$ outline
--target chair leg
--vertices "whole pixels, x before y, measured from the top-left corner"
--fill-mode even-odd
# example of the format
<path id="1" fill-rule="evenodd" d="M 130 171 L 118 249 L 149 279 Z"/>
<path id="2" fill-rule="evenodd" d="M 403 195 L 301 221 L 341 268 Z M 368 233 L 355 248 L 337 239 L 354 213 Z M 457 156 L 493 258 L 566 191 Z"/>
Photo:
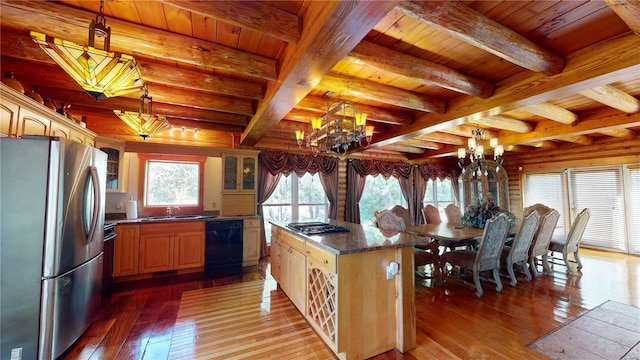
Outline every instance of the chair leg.
<path id="1" fill-rule="evenodd" d="M 483 290 L 480 282 L 479 275 L 479 271 L 474 270 L 473 273 L 473 277 L 474 283 L 477 289 L 476 294 L 477 297 L 480 298 L 483 296 Z"/>
<path id="2" fill-rule="evenodd" d="M 521 265 L 524 270 L 525 275 L 525 279 L 528 283 L 531 279 L 531 277 L 530 273 L 527 268 L 527 260 L 523 260 L 521 263 Z"/>
<path id="3" fill-rule="evenodd" d="M 533 278 L 537 278 L 539 275 L 536 268 L 535 259 L 536 259 L 534 255 L 530 260 L 530 265 L 529 269 L 531 273 Z"/>
<path id="4" fill-rule="evenodd" d="M 552 273 L 548 260 L 548 253 L 547 253 L 542 256 L 543 273 L 546 274 L 550 274 Z"/>
<path id="5" fill-rule="evenodd" d="M 577 263 L 577 269 L 580 271 L 582 268 L 583 267 L 580 259 L 578 254 L 578 250 L 577 249 L 574 253 L 574 256 Z"/>
<path id="6" fill-rule="evenodd" d="M 493 269 L 493 276 L 495 281 L 497 285 L 496 290 L 497 292 L 501 292 L 503 288 L 503 286 L 500 278 L 499 269 L 498 267 L 497 267 Z"/>
<path id="7" fill-rule="evenodd" d="M 566 273 L 569 274 L 572 272 L 571 266 L 568 257 L 568 253 L 564 253 L 563 251 L 563 260 L 566 267 Z"/>
<path id="8" fill-rule="evenodd" d="M 510 285 L 513 287 L 515 287 L 517 283 L 517 279 L 514 273 L 514 264 L 507 264 L 507 269 L 509 276 L 511 280 Z"/>

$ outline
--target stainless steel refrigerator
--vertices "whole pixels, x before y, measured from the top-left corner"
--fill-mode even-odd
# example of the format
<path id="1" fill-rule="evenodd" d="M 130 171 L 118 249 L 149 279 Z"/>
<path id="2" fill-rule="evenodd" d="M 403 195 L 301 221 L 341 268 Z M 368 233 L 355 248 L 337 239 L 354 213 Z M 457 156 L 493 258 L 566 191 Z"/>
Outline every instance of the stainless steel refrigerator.
<path id="1" fill-rule="evenodd" d="M 22 139 L 0 138 L 0 359 L 53 359 L 58 357 L 76 341 L 94 320 L 100 308 L 101 291 L 104 209 L 106 170 L 106 154 L 89 146 L 54 137 L 26 136 Z"/>

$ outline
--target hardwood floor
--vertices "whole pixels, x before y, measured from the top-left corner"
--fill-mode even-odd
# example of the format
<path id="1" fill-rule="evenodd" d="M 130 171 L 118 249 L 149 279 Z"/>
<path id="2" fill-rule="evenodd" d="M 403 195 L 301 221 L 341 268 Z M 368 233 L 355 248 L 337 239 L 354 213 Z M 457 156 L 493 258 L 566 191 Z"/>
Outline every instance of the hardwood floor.
<path id="1" fill-rule="evenodd" d="M 581 253 L 584 267 L 581 275 L 566 275 L 562 266 L 555 267 L 552 275 L 546 275 L 527 283 L 520 275 L 517 287 L 513 288 L 504 280 L 504 291 L 496 294 L 494 284 L 483 281 L 484 295 L 481 299 L 476 298 L 473 285 L 457 278 L 448 278 L 446 284 L 433 286 L 430 280 L 416 279 L 417 335 L 418 348 L 402 355 L 397 351 L 390 351 L 373 358 L 378 360 L 401 359 L 508 359 L 521 358 L 540 359 L 544 357 L 528 349 L 526 345 L 562 324 L 608 300 L 640 307 L 640 257 L 582 249 Z M 112 293 L 104 302 L 104 307 L 100 317 L 87 331 L 60 359 L 168 359 L 172 339 L 183 292 L 192 290 L 269 278 L 267 261 L 257 267 L 245 268 L 243 275 L 217 279 L 206 279 L 199 275 L 193 275 L 117 284 Z M 316 359 L 321 357 L 307 352 L 302 358 Z M 319 348 L 317 353 L 326 354 L 326 348 Z M 279 302 L 282 293 L 277 289 Z"/>

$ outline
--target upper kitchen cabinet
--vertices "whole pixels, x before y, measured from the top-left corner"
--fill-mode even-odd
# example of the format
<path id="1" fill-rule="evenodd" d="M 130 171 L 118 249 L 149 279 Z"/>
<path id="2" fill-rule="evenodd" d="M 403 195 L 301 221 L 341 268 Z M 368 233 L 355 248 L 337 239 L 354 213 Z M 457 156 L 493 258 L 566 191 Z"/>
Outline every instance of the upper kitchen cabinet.
<path id="1" fill-rule="evenodd" d="M 127 191 L 127 178 L 128 156 L 124 150 L 125 145 L 124 141 L 102 137 L 98 136 L 95 141 L 95 147 L 101 150 L 107 154 L 107 169 L 106 192 L 123 193 Z"/>
<path id="2" fill-rule="evenodd" d="M 228 151 L 222 154 L 222 203 L 221 214 L 224 216 L 240 216 L 255 215 L 257 211 L 257 151 L 245 150 Z"/>
<path id="3" fill-rule="evenodd" d="M 82 143 L 90 146 L 94 146 L 95 133 L 78 124 L 74 121 L 60 114 L 31 98 L 14 90 L 2 82 L 0 86 L 0 136 L 7 137 L 22 137 L 26 135 L 32 135 L 55 136 Z"/>
<path id="4" fill-rule="evenodd" d="M 226 153 L 222 155 L 223 161 L 223 170 L 222 174 L 223 192 L 256 192 L 257 162 L 257 155 L 254 153 Z"/>

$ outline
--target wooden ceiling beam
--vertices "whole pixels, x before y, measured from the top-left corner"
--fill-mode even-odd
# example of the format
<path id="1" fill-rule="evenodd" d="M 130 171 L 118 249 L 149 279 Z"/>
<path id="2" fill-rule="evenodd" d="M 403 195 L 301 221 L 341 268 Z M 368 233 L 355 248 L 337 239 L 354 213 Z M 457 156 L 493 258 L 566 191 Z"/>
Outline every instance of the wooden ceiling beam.
<path id="1" fill-rule="evenodd" d="M 467 139 L 462 136 L 453 135 L 445 132 L 432 132 L 434 133 L 425 134 L 414 138 L 415 140 L 436 142 L 445 144 L 458 145 L 467 145 Z M 469 137 L 471 135 L 469 132 Z"/>
<path id="2" fill-rule="evenodd" d="M 283 59 L 278 81 L 268 83 L 264 100 L 259 103 L 256 113 L 241 138 L 241 144 L 248 146 L 255 145 L 258 141 L 264 135 L 306 96 L 329 71 L 332 67 L 348 54 L 369 32 L 399 1 L 371 2 L 348 2 L 344 1 L 328 2 L 305 2 L 305 17 L 302 22 L 301 40 L 296 44 L 290 44 Z"/>
<path id="3" fill-rule="evenodd" d="M 277 74 L 276 60 L 206 41 L 112 18 L 109 18 L 107 23 L 111 28 L 111 51 L 133 55 L 140 54 L 195 65 L 219 69 L 267 80 L 276 80 Z M 94 13 L 82 10 L 54 2 L 44 1 L 31 2 L 7 0 L 0 4 L 2 15 L 3 27 L 8 27 L 25 34 L 31 31 L 38 31 L 50 36 L 74 42 L 82 45 L 87 43 L 89 23 L 96 18 Z"/>
<path id="4" fill-rule="evenodd" d="M 640 36 L 640 2 L 636 1 L 608 0 L 604 0 L 610 8 L 626 23 L 633 32 Z"/>
<path id="5" fill-rule="evenodd" d="M 474 97 L 461 97 L 450 100 L 447 113 L 441 114 L 425 113 L 415 118 L 412 123 L 380 135 L 372 146 L 380 146 L 437 131 L 444 131 L 455 126 L 471 123 L 477 118 L 492 116 L 531 105 L 537 104 L 606 84 L 628 80 L 629 73 L 640 72 L 640 37 L 630 34 L 614 38 L 608 41 L 602 42 L 570 54 L 567 64 L 561 74 L 549 77 L 536 73 L 515 77 L 503 82 L 496 90 L 493 96 L 487 99 L 481 99 Z M 517 136 L 524 136 L 529 134 L 518 134 Z"/>
<path id="6" fill-rule="evenodd" d="M 138 66 L 145 81 L 191 90 L 258 100 L 264 98 L 264 91 L 261 84 L 208 74 L 197 71 L 184 69 L 143 60 L 137 60 Z M 44 64 L 59 67 L 30 37 L 4 31 L 1 38 L 3 61 L 12 61 L 4 57 L 19 59 L 29 59 L 29 61 L 13 61 L 14 67 L 33 67 L 33 64 L 40 65 Z"/>
<path id="7" fill-rule="evenodd" d="M 148 83 L 148 93 L 154 100 L 167 104 L 217 111 L 249 116 L 253 116 L 254 112 L 252 100 L 240 99 L 191 91 L 176 91 L 171 88 L 161 85 L 153 83 Z M 130 98 L 130 95 L 125 96 Z"/>
<path id="8" fill-rule="evenodd" d="M 482 15 L 460 1 L 420 1 L 415 0 L 402 2 L 397 6 L 402 12 L 421 21 L 426 24 L 484 50 L 531 71 L 552 75 L 560 73 L 565 65 L 564 58 L 530 41 L 521 35 Z"/>
<path id="9" fill-rule="evenodd" d="M 362 79 L 345 77 L 340 75 L 326 75 L 316 87 L 316 90 L 332 91 L 342 95 L 364 98 L 391 105 L 420 111 L 436 113 L 444 113 L 446 109 L 446 101 L 426 95 Z"/>
<path id="10" fill-rule="evenodd" d="M 441 143 L 419 139 L 415 138 L 416 139 L 410 139 L 397 142 L 396 144 L 405 145 L 411 146 L 419 148 L 435 150 L 441 149 L 443 145 Z"/>
<path id="11" fill-rule="evenodd" d="M 389 145 L 382 147 L 378 148 L 378 149 L 391 151 L 409 153 L 414 154 L 422 154 L 426 151 L 425 150 L 419 147 L 398 143 L 390 145 Z"/>
<path id="12" fill-rule="evenodd" d="M 559 144 L 557 142 L 551 141 L 539 141 L 541 142 L 537 142 L 526 144 L 528 145 L 536 148 L 543 149 L 555 149 L 559 148 Z"/>
<path id="13" fill-rule="evenodd" d="M 601 134 L 613 137 L 625 139 L 630 140 L 630 139 L 634 139 L 637 135 L 635 131 L 629 129 L 623 128 L 619 128 L 621 129 L 614 129 L 604 130 L 600 131 Z"/>
<path id="14" fill-rule="evenodd" d="M 440 132 L 464 137 L 469 139 L 472 135 L 472 132 L 478 128 L 478 126 L 468 125 L 459 125 L 444 129 L 441 129 Z M 485 136 L 489 138 L 495 138 L 499 136 L 496 131 L 489 129 L 485 129 Z"/>
<path id="15" fill-rule="evenodd" d="M 95 101 L 84 92 L 43 86 L 38 86 L 38 93 L 44 98 L 49 98 L 61 103 L 71 104 L 72 108 L 76 106 L 84 106 L 88 108 L 99 109 L 106 109 L 110 111 L 117 109 L 125 111 L 139 111 L 140 99 L 131 99 L 122 97 L 110 98 L 98 101 Z M 202 109 L 198 109 L 182 106 L 166 104 L 154 101 L 153 104 L 153 109 L 156 114 L 180 119 L 213 122 L 227 125 L 246 126 L 247 122 L 247 117 L 243 115 L 233 114 Z"/>
<path id="16" fill-rule="evenodd" d="M 606 85 L 579 92 L 579 94 L 618 110 L 628 113 L 634 113 L 640 111 L 640 100 L 610 85 Z"/>
<path id="17" fill-rule="evenodd" d="M 577 135 L 575 136 L 562 136 L 557 138 L 557 140 L 583 145 L 591 145 L 593 142 L 593 138 L 583 135 Z"/>
<path id="18" fill-rule="evenodd" d="M 183 89 L 229 96 L 259 100 L 264 98 L 264 90 L 261 84 L 208 74 L 193 70 L 189 70 L 147 61 L 138 61 L 138 66 L 145 81 Z"/>
<path id="19" fill-rule="evenodd" d="M 162 0 L 163 3 L 188 11 L 199 14 L 205 17 L 219 20 L 229 24 L 234 25 L 273 37 L 291 43 L 297 43 L 300 39 L 300 35 L 299 24 L 301 20 L 295 15 L 279 9 L 259 2 L 237 1 L 217 1 L 213 2 L 201 1 L 167 0 Z"/>
<path id="20" fill-rule="evenodd" d="M 367 120 L 372 120 L 376 122 L 394 125 L 402 125 L 410 123 L 412 119 L 411 115 L 407 113 L 395 111 L 379 107 L 359 103 L 354 105 L 358 112 L 363 112 L 367 114 Z M 328 104 L 327 105 L 327 100 L 321 97 L 313 96 L 307 96 L 298 103 L 295 107 L 297 109 L 302 109 L 316 112 L 321 114 L 326 112 Z"/>
<path id="21" fill-rule="evenodd" d="M 525 133 L 533 130 L 535 126 L 524 121 L 503 116 L 499 115 L 495 115 L 489 117 L 480 119 L 475 122 L 481 126 L 494 128 L 516 132 L 521 133 Z"/>
<path id="22" fill-rule="evenodd" d="M 575 122 L 579 119 L 578 115 L 570 111 L 563 108 L 546 102 L 542 102 L 534 105 L 530 105 L 522 108 L 520 110 L 565 124 L 571 124 Z"/>
<path id="23" fill-rule="evenodd" d="M 624 113 L 612 114 L 608 112 L 604 112 L 594 114 L 590 117 L 572 125 L 566 125 L 551 121 L 545 123 L 541 123 L 537 126 L 535 131 L 523 134 L 517 134 L 504 136 L 499 139 L 504 144 L 529 144 L 541 141 L 554 140 L 566 137 L 586 135 L 591 133 L 640 126 L 640 113 L 630 115 Z"/>
<path id="24" fill-rule="evenodd" d="M 490 97 L 493 93 L 495 86 L 491 83 L 462 73 L 450 68 L 425 60 L 392 50 L 388 48 L 366 41 L 361 41 L 353 50 L 345 60 L 355 63 L 359 63 L 411 78 L 464 94 L 486 98 Z"/>

